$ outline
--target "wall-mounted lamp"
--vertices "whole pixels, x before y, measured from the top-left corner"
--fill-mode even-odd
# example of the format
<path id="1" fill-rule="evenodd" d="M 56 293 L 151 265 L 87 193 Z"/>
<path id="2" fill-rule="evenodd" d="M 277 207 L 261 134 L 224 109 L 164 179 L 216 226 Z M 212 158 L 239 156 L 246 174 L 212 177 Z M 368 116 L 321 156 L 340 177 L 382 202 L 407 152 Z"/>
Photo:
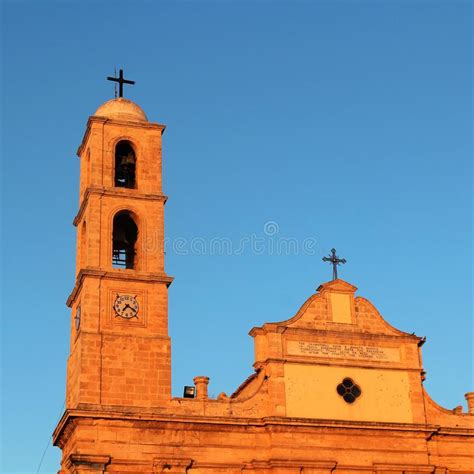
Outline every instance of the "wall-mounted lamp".
<path id="1" fill-rule="evenodd" d="M 196 394 L 196 387 L 194 386 L 184 386 L 184 389 L 183 398 L 195 398 Z"/>

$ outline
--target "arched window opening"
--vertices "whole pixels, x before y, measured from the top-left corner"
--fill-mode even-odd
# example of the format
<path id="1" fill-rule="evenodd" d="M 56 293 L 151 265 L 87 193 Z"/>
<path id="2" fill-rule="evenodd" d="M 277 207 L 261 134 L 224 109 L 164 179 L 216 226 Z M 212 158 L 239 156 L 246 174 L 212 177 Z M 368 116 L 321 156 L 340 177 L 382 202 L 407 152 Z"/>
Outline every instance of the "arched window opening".
<path id="1" fill-rule="evenodd" d="M 87 228 L 86 221 L 84 221 L 81 228 L 81 238 L 80 243 L 81 241 L 80 256 L 80 266 L 82 267 L 86 267 L 87 265 Z"/>
<path id="2" fill-rule="evenodd" d="M 133 219 L 128 212 L 121 212 L 114 217 L 113 224 L 113 241 L 112 264 L 114 268 L 134 269 L 136 251 L 135 250 L 135 246 L 138 234 L 138 229 Z"/>
<path id="3" fill-rule="evenodd" d="M 91 164 L 90 155 L 91 157 L 90 147 L 87 151 L 86 168 L 86 180 L 87 186 L 90 186 L 92 180 L 91 171 Z"/>
<path id="4" fill-rule="evenodd" d="M 134 150 L 128 141 L 121 141 L 116 145 L 115 154 L 115 187 L 135 188 L 136 157 Z"/>

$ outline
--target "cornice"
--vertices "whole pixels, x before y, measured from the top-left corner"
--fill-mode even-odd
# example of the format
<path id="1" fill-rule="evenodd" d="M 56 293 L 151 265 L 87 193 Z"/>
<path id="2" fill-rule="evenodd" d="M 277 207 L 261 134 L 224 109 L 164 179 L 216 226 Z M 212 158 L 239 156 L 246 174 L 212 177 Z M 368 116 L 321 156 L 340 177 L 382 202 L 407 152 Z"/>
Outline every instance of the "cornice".
<path id="1" fill-rule="evenodd" d="M 162 136 L 166 128 L 165 124 L 161 124 L 153 122 L 138 122 L 122 120 L 113 119 L 105 117 L 97 116 L 90 116 L 88 119 L 85 132 L 81 143 L 78 148 L 77 152 L 77 156 L 81 157 L 84 146 L 90 134 L 90 132 L 93 123 L 100 123 L 104 125 L 108 124 L 113 125 L 125 126 L 131 128 L 152 129 L 156 129 L 160 131 Z"/>
<path id="2" fill-rule="evenodd" d="M 298 356 L 288 355 L 284 357 L 269 357 L 255 361 L 253 365 L 254 369 L 257 370 L 266 365 L 271 364 L 289 364 L 308 365 L 312 366 L 316 365 L 321 366 L 344 367 L 372 369 L 374 368 L 387 369 L 397 371 L 410 372 L 419 374 L 424 369 L 420 367 L 411 367 L 401 362 L 374 361 L 350 360 L 338 359 L 336 360 L 321 356 L 317 359 L 312 356 Z"/>
<path id="3" fill-rule="evenodd" d="M 157 423 L 196 425 L 211 427 L 217 425 L 231 427 L 263 428 L 273 430 L 278 430 L 291 428 L 360 430 L 381 431 L 391 431 L 400 434 L 417 432 L 426 437 L 435 434 L 442 435 L 474 437 L 474 429 L 462 428 L 440 427 L 440 425 L 379 422 L 332 420 L 284 417 L 269 417 L 255 418 L 233 417 L 185 416 L 152 412 L 141 409 L 137 413 L 133 413 L 133 407 L 128 411 L 115 411 L 106 407 L 97 406 L 97 409 L 82 409 L 66 410 L 56 428 L 53 434 L 53 445 L 60 446 L 64 434 L 72 422 L 75 427 L 80 420 L 88 420 L 131 421 L 142 424 L 150 423 L 150 429 Z"/>
<path id="4" fill-rule="evenodd" d="M 380 333 L 368 333 L 361 331 L 355 331 L 333 330 L 319 329 L 299 327 L 289 327 L 279 323 L 266 323 L 262 326 L 258 327 L 253 327 L 248 334 L 253 337 L 260 335 L 265 335 L 271 333 L 278 333 L 286 335 L 284 336 L 293 335 L 299 335 L 297 336 L 308 335 L 315 336 L 320 335 L 325 337 L 332 336 L 340 338 L 343 337 L 347 337 L 347 339 L 355 339 L 359 340 L 362 334 L 365 340 L 380 340 L 406 342 L 418 343 L 422 338 L 418 336 L 408 334 L 396 335 L 392 335 Z M 351 327 L 355 327 L 355 325 L 351 325 Z"/>
<path id="5" fill-rule="evenodd" d="M 111 280 L 134 281 L 142 282 L 163 283 L 167 285 L 168 288 L 174 279 L 173 277 L 169 276 L 165 273 L 144 273 L 131 270 L 104 270 L 96 268 L 84 268 L 86 269 L 81 269 L 76 279 L 76 283 L 66 302 L 67 307 L 71 307 L 86 278 L 94 278 L 101 279 L 105 278 Z"/>
<path id="6" fill-rule="evenodd" d="M 111 461 L 111 457 L 106 455 L 80 454 L 73 453 L 69 455 L 65 462 L 65 466 L 68 471 L 72 471 L 77 472 L 76 467 L 84 467 L 87 471 L 92 470 L 96 472 L 98 471 L 103 472 L 105 468 Z"/>
<path id="7" fill-rule="evenodd" d="M 73 225 L 76 227 L 82 218 L 88 203 L 90 196 L 94 194 L 101 196 L 124 197 L 131 198 L 137 200 L 149 200 L 162 201 L 165 205 L 169 197 L 163 194 L 143 193 L 135 189 L 128 189 L 111 187 L 97 186 L 91 186 L 86 189 L 79 209 L 73 221 Z"/>
<path id="8" fill-rule="evenodd" d="M 53 444 L 61 449 L 65 447 L 64 437 L 69 438 L 74 430 L 76 425 L 76 419 L 68 417 L 68 409 L 63 414 L 56 427 L 53 433 Z M 60 433 L 61 437 L 56 436 Z"/>

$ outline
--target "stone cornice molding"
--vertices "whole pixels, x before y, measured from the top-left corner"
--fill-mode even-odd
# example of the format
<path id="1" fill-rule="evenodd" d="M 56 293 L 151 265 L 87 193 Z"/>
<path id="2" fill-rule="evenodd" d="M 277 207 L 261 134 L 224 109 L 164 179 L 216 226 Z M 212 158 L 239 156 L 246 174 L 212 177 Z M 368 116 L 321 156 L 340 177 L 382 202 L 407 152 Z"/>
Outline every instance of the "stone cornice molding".
<path id="1" fill-rule="evenodd" d="M 65 466 L 68 471 L 75 472 L 78 470 L 81 472 L 86 471 L 91 471 L 95 472 L 100 471 L 102 472 L 105 471 L 106 467 L 111 461 L 111 457 L 106 455 L 78 454 L 70 454 L 66 460 Z"/>
<path id="2" fill-rule="evenodd" d="M 84 268 L 86 269 L 81 269 L 76 279 L 76 283 L 66 302 L 67 307 L 71 307 L 76 297 L 79 292 L 86 277 L 99 279 L 106 278 L 112 280 L 133 281 L 142 282 L 165 283 L 168 288 L 174 279 L 173 277 L 169 276 L 165 273 L 147 273 L 137 272 L 133 270 L 117 270 L 111 269 L 107 271 L 96 268 Z"/>
<path id="3" fill-rule="evenodd" d="M 325 359 L 322 356 L 317 359 L 317 366 L 347 367 L 362 368 L 373 368 L 388 369 L 396 371 L 410 372 L 420 374 L 424 369 L 420 367 L 412 367 L 399 362 L 364 360 L 344 359 L 330 359 L 329 357 Z M 254 362 L 253 366 L 256 370 L 271 363 L 283 365 L 289 363 L 314 366 L 315 364 L 315 358 L 311 357 L 286 355 L 285 357 L 270 357 L 263 359 Z"/>
<path id="4" fill-rule="evenodd" d="M 77 150 L 77 156 L 81 157 L 85 144 L 90 134 L 93 123 L 100 123 L 104 125 L 109 124 L 114 125 L 125 126 L 128 128 L 157 129 L 163 134 L 166 128 L 166 126 L 162 124 L 151 122 L 140 122 L 121 120 L 113 119 L 105 117 L 97 116 L 90 116 L 87 122 L 86 130 L 83 137 L 82 141 Z"/>
<path id="5" fill-rule="evenodd" d="M 140 200 L 154 200 L 166 203 L 168 199 L 168 196 L 161 194 L 142 193 L 138 190 L 112 187 L 96 186 L 90 186 L 85 190 L 80 207 L 73 221 L 73 225 L 77 226 L 82 219 L 89 200 L 89 197 L 94 194 L 101 196 L 125 197 Z"/>
<path id="6" fill-rule="evenodd" d="M 464 428 L 442 427 L 438 425 L 413 423 L 377 422 L 315 419 L 283 417 L 267 417 L 257 418 L 231 417 L 185 416 L 162 413 L 157 413 L 155 409 L 147 409 L 131 407 L 125 411 L 120 411 L 99 405 L 95 408 L 66 410 L 57 426 L 53 436 L 53 445 L 60 446 L 61 440 L 70 423 L 86 420 L 93 422 L 98 419 L 114 421 L 133 421 L 137 423 L 151 424 L 150 429 L 156 427 L 156 423 L 197 425 L 202 429 L 205 424 L 211 429 L 216 425 L 220 425 L 238 428 L 243 427 L 265 428 L 272 430 L 308 428 L 355 430 L 390 431 L 399 433 L 418 432 L 428 435 L 432 434 L 468 437 L 474 437 L 474 429 Z"/>
<path id="7" fill-rule="evenodd" d="M 380 333 L 369 333 L 361 331 L 351 331 L 320 329 L 297 327 L 296 328 L 283 325 L 279 323 L 266 323 L 262 326 L 258 327 L 253 327 L 248 334 L 253 337 L 257 335 L 263 335 L 271 333 L 278 333 L 288 335 L 320 335 L 326 338 L 326 337 L 333 336 L 339 338 L 347 337 L 349 339 L 360 339 L 361 333 L 365 340 L 381 340 L 405 342 L 414 342 L 418 343 L 422 338 L 418 336 L 409 334 L 397 335 L 391 335 Z"/>

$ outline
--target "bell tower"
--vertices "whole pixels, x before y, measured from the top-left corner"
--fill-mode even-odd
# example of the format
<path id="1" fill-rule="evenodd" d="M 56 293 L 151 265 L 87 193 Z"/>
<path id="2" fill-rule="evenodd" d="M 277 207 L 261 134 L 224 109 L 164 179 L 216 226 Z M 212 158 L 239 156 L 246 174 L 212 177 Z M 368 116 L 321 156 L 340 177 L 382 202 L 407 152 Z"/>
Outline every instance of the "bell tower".
<path id="1" fill-rule="evenodd" d="M 77 153 L 80 159 L 80 188 L 79 209 L 74 221 L 77 231 L 76 283 L 66 303 L 71 309 L 71 340 L 67 371 L 67 409 L 96 409 L 100 407 L 136 407 L 151 408 L 163 406 L 171 397 L 171 351 L 168 330 L 167 289 L 173 279 L 164 272 L 164 206 L 167 198 L 162 193 L 162 135 L 166 126 L 149 122 L 141 107 L 121 96 L 105 103 L 89 118 L 85 134 Z"/>

